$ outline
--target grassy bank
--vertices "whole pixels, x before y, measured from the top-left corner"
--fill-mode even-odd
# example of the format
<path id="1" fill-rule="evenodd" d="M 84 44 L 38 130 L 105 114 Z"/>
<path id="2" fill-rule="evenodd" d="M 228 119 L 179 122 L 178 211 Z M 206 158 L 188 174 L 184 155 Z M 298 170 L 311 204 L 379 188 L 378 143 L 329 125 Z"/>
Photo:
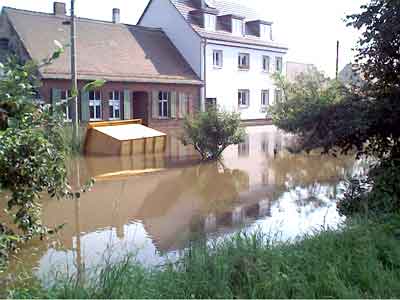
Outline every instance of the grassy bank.
<path id="1" fill-rule="evenodd" d="M 192 249 L 188 250 L 185 257 L 178 265 L 155 269 L 147 270 L 129 261 L 104 268 L 96 280 L 80 285 L 73 279 L 58 282 L 55 286 L 47 290 L 35 288 L 31 285 L 14 290 L 10 296 L 17 298 L 172 298 L 323 298 L 331 297 L 338 298 L 385 298 L 400 297 L 400 217 L 396 216 L 381 223 L 368 221 L 358 222 L 341 231 L 325 231 L 292 244 L 271 245 L 268 239 L 261 235 L 244 236 L 239 235 L 216 246 L 195 245 Z"/>

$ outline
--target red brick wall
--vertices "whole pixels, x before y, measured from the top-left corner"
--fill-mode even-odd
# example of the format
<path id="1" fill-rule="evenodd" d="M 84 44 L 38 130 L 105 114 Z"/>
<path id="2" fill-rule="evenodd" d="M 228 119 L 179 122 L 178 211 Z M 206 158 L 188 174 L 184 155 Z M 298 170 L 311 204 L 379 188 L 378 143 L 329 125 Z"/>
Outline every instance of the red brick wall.
<path id="1" fill-rule="evenodd" d="M 161 120 L 152 118 L 151 103 L 151 91 L 182 92 L 189 95 L 189 101 L 190 112 L 193 113 L 199 109 L 200 99 L 200 86 L 190 85 L 166 84 L 136 83 L 108 82 L 100 88 L 102 101 L 102 116 L 103 120 L 109 120 L 109 104 L 108 106 L 109 94 L 112 91 L 120 91 L 129 90 L 132 98 L 133 92 L 147 92 L 149 96 L 148 109 L 148 124 L 150 127 L 159 128 L 172 127 L 170 128 L 180 127 L 183 121 L 179 119 L 173 119 Z M 70 81 L 66 80 L 43 80 L 41 89 L 40 91 L 42 99 L 47 103 L 51 103 L 51 90 L 52 88 L 65 90 L 70 89 L 71 85 Z M 78 84 L 78 88 L 80 91 L 87 82 L 80 81 Z M 121 118 L 123 118 L 123 113 L 124 109 L 122 99 L 121 101 Z M 177 103 L 177 116 L 179 116 L 179 106 Z M 80 115 L 80 104 L 78 104 L 79 110 Z"/>

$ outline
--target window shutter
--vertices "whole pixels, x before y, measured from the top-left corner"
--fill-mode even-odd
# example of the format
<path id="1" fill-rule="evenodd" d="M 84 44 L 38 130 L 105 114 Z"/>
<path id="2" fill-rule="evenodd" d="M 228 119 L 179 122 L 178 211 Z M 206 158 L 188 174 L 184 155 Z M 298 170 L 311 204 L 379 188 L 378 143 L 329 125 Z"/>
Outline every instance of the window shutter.
<path id="1" fill-rule="evenodd" d="M 153 91 L 152 94 L 152 117 L 153 119 L 157 119 L 159 118 L 158 107 L 158 96 L 159 92 L 157 91 Z"/>
<path id="2" fill-rule="evenodd" d="M 81 92 L 81 117 L 82 121 L 87 122 L 90 120 L 89 111 L 89 93 L 83 90 Z"/>
<path id="3" fill-rule="evenodd" d="M 171 113 L 170 114 L 172 119 L 176 119 L 177 117 L 177 92 L 171 92 L 170 110 Z"/>
<path id="4" fill-rule="evenodd" d="M 124 90 L 124 120 L 130 120 L 131 118 L 131 98 L 131 94 L 129 90 Z"/>
<path id="5" fill-rule="evenodd" d="M 250 106 L 250 91 L 247 91 L 246 95 L 247 93 L 247 106 Z"/>
<path id="6" fill-rule="evenodd" d="M 179 113 L 179 119 L 183 119 L 184 117 L 184 110 L 185 106 L 184 99 L 184 95 L 183 93 L 179 93 L 178 101 Z"/>
<path id="7" fill-rule="evenodd" d="M 59 89 L 52 88 L 51 91 L 51 102 L 54 112 L 54 110 L 59 103 L 60 105 L 61 99 L 61 90 Z"/>

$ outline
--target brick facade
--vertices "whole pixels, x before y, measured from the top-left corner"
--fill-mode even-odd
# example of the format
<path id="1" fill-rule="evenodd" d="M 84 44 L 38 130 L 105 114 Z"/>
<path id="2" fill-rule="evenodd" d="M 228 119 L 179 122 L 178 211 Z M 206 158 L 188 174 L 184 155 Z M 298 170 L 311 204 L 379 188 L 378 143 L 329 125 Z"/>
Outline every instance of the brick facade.
<path id="1" fill-rule="evenodd" d="M 176 128 L 182 126 L 182 118 L 179 117 L 179 101 L 176 101 L 176 118 L 163 119 L 155 118 L 152 113 L 152 93 L 161 91 L 166 92 L 174 92 L 178 95 L 184 93 L 189 96 L 189 113 L 192 114 L 199 109 L 200 97 L 200 86 L 196 85 L 168 84 L 139 83 L 119 82 L 106 82 L 105 85 L 98 89 L 101 94 L 101 116 L 102 120 L 109 120 L 109 93 L 113 91 L 120 91 L 123 96 L 123 92 L 129 91 L 131 106 L 129 114 L 130 119 L 137 118 L 142 118 L 145 124 L 153 128 L 159 129 L 166 128 Z M 47 103 L 52 103 L 52 89 L 67 90 L 71 88 L 71 82 L 67 80 L 44 80 L 40 91 L 42 99 Z M 124 119 L 125 110 L 123 97 L 121 100 L 121 119 Z M 146 114 L 144 115 L 134 111 L 136 107 L 140 107 L 146 110 Z M 78 113 L 81 120 L 81 94 L 78 99 Z M 77 83 L 80 92 L 86 83 L 81 81 Z M 134 104 L 135 100 L 140 102 Z"/>

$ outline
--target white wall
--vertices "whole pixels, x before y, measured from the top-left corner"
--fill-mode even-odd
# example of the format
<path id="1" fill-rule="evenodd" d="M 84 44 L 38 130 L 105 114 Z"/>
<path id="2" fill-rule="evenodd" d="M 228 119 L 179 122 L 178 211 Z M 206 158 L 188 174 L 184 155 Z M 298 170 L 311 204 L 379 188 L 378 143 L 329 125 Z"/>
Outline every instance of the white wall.
<path id="1" fill-rule="evenodd" d="M 273 103 L 275 91 L 274 83 L 271 77 L 272 73 L 268 73 L 263 71 L 262 57 L 265 55 L 271 58 L 270 69 L 273 73 L 275 69 L 275 57 L 279 56 L 283 58 L 283 72 L 285 69 L 285 59 L 284 52 L 278 52 L 271 49 L 265 50 L 259 47 L 249 48 L 234 46 L 232 44 L 224 45 L 218 42 L 215 44 L 207 44 L 206 51 L 206 98 L 217 98 L 217 104 L 227 110 L 240 112 L 243 120 L 252 119 L 264 119 L 267 115 L 261 112 L 261 91 L 270 89 L 270 103 Z M 250 106 L 247 108 L 239 108 L 237 94 L 239 89 L 245 89 L 250 90 Z M 238 53 L 250 53 L 250 70 L 244 71 L 238 69 Z M 213 50 L 223 50 L 223 65 L 222 69 L 214 68 L 213 63 Z"/>
<path id="2" fill-rule="evenodd" d="M 162 28 L 172 42 L 189 64 L 200 79 L 202 76 L 201 68 L 202 64 L 201 59 L 201 39 L 193 30 L 189 24 L 184 19 L 169 0 L 152 0 L 150 5 L 146 13 L 143 17 L 139 25 L 150 27 L 155 27 Z"/>

